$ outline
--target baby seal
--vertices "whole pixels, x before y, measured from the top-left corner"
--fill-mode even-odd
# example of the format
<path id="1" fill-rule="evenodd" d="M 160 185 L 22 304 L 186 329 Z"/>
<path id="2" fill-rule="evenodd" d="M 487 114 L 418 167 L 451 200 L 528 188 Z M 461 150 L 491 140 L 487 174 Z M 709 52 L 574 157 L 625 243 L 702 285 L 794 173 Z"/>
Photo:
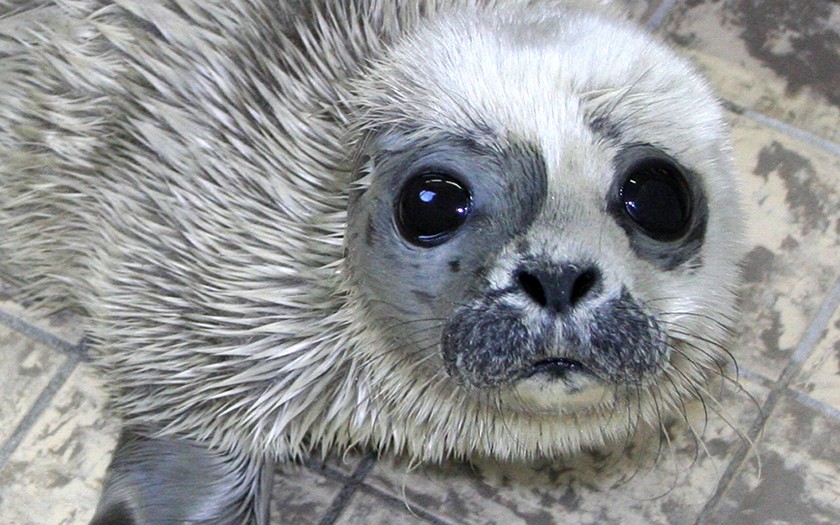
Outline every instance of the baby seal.
<path id="1" fill-rule="evenodd" d="M 6 0 L 0 8 L 0 248 L 3 273 L 15 279 L 27 300 L 84 311 L 95 361 L 105 376 L 124 428 L 93 523 L 266 523 L 271 463 L 302 456 L 315 447 L 369 446 L 405 453 L 424 461 L 481 454 L 510 459 L 559 454 L 624 438 L 643 424 L 660 425 L 664 413 L 705 392 L 703 385 L 721 370 L 722 345 L 733 315 L 741 225 L 728 139 L 717 100 L 688 64 L 597 2 L 459 0 Z"/>

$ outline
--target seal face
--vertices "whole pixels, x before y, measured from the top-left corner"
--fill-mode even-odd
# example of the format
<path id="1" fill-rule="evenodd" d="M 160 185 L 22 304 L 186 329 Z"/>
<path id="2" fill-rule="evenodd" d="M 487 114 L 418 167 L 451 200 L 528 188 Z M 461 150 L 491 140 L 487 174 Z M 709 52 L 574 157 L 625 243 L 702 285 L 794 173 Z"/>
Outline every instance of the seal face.
<path id="1" fill-rule="evenodd" d="M 433 361 L 441 360 L 449 377 L 462 386 L 475 389 L 511 387 L 526 380 L 558 383 L 569 391 L 579 390 L 581 381 L 617 385 L 635 385 L 653 381 L 666 364 L 671 352 L 667 332 L 653 311 L 630 290 L 635 284 L 619 277 L 623 265 L 646 263 L 658 272 L 673 271 L 699 253 L 704 235 L 707 212 L 700 183 L 665 153 L 652 145 L 635 145 L 620 149 L 613 158 L 611 181 L 584 216 L 605 215 L 608 222 L 600 227 L 616 229 L 623 235 L 624 258 L 617 269 L 573 236 L 571 218 L 549 195 L 546 161 L 538 147 L 524 142 L 493 148 L 443 133 L 437 137 L 377 151 L 371 158 L 377 178 L 359 199 L 371 207 L 365 211 L 365 248 L 349 258 L 364 257 L 360 265 L 377 271 L 360 273 L 375 301 L 372 308 L 387 321 L 401 343 L 414 344 Z M 562 254 L 572 242 L 577 245 L 571 257 Z"/>
<path id="2" fill-rule="evenodd" d="M 725 136 L 715 100 L 687 67 L 659 47 L 640 42 L 621 25 L 612 28 L 627 48 L 610 48 L 610 64 L 579 63 L 584 48 L 604 44 L 588 40 L 589 19 L 551 20 L 487 21 L 456 18 L 426 27 L 393 48 L 391 60 L 378 64 L 358 91 L 356 114 L 362 131 L 358 190 L 351 198 L 348 221 L 348 270 L 369 315 L 391 341 L 390 350 L 412 371 L 405 383 L 433 385 L 442 392 L 474 400 L 479 408 L 534 414 L 573 414 L 600 408 L 620 410 L 644 396 L 673 403 L 718 365 L 717 339 L 733 308 L 731 289 L 735 281 L 739 223 Z M 448 35 L 472 35 L 455 43 Z M 694 101 L 690 112 L 683 103 Z"/>

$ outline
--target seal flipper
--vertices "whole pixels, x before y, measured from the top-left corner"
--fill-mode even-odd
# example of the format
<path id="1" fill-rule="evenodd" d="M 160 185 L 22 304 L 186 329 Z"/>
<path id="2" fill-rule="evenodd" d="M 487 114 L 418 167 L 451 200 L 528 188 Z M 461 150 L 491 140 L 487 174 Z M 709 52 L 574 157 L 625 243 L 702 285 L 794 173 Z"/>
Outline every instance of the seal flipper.
<path id="1" fill-rule="evenodd" d="M 169 438 L 149 438 L 137 429 L 123 429 L 106 476 L 102 495 L 90 525 L 169 525 L 185 523 L 196 525 L 268 525 L 270 492 L 273 476 L 273 461 L 259 460 L 240 454 L 212 450 L 194 442 Z"/>

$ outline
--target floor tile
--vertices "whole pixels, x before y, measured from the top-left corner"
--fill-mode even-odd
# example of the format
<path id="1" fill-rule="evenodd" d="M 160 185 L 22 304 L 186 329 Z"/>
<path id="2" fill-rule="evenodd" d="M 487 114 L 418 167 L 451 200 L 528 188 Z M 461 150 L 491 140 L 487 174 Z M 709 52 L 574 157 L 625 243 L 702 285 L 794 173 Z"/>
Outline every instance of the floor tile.
<path id="1" fill-rule="evenodd" d="M 0 385 L 0 444 L 4 443 L 14 431 L 63 362 L 69 358 L 40 344 L 5 326 L 0 324 Z"/>
<path id="2" fill-rule="evenodd" d="M 317 469 L 322 468 L 329 469 L 349 478 L 353 473 L 363 459 L 367 457 L 367 454 L 355 449 L 344 451 L 332 451 L 324 458 L 321 457 L 321 453 L 317 450 L 312 454 L 310 466 Z"/>
<path id="3" fill-rule="evenodd" d="M 761 470 L 759 478 L 757 460 L 753 458 L 741 474 L 737 476 L 718 508 L 708 521 L 708 525 L 803 524 L 840 524 L 840 421 L 785 397 L 768 420 L 759 447 Z"/>
<path id="4" fill-rule="evenodd" d="M 810 0 L 803 2 L 791 0 L 679 0 L 672 9 L 662 30 L 671 40 L 695 53 L 696 58 L 719 87 L 721 94 L 732 101 L 810 131 L 832 141 L 840 142 L 840 4 L 826 0 Z"/>
<path id="5" fill-rule="evenodd" d="M 759 412 L 755 403 L 762 403 L 767 390 L 746 380 L 745 384 L 754 399 L 742 392 L 728 391 L 721 401 L 729 414 L 725 419 L 711 410 L 701 446 L 685 423 L 672 426 L 670 444 L 652 433 L 643 433 L 623 452 L 582 454 L 553 461 L 546 460 L 531 464 L 500 463 L 489 459 L 465 463 L 452 461 L 439 466 L 422 466 L 410 472 L 404 459 L 382 459 L 365 481 L 397 498 L 459 524 L 499 523 L 510 524 L 601 524 L 608 523 L 639 524 L 692 523 L 690 517 L 698 515 L 707 499 L 712 495 L 733 453 L 744 441 L 727 421 L 742 431 L 748 428 Z M 701 404 L 691 405 L 691 419 L 699 434 L 704 420 Z"/>
<path id="6" fill-rule="evenodd" d="M 57 392 L 53 402 L 31 430 L 0 473 L 0 522 L 19 525 L 79 525 L 89 523 L 98 500 L 101 482 L 117 437 L 117 423 L 103 415 L 105 396 L 100 384 L 86 365 L 79 365 L 61 389 Z"/>
<path id="7" fill-rule="evenodd" d="M 639 23 L 644 23 L 652 14 L 661 2 L 658 0 L 621 0 L 619 3 L 626 9 L 631 19 Z"/>
<path id="8" fill-rule="evenodd" d="M 84 334 L 85 321 L 77 315 L 67 311 L 61 311 L 49 314 L 38 312 L 30 308 L 26 308 L 18 303 L 11 296 L 0 294 L 0 313 L 8 315 L 20 320 L 60 339 L 70 345 L 79 344 Z"/>
<path id="9" fill-rule="evenodd" d="M 742 317 L 737 330 L 740 335 L 732 349 L 741 364 L 772 380 L 779 377 L 813 316 L 840 273 L 837 257 L 840 236 L 840 159 L 762 126 L 745 117 L 733 116 L 734 147 L 748 220 L 747 240 L 749 251 L 744 264 L 745 283 L 742 289 Z"/>
<path id="10" fill-rule="evenodd" d="M 297 465 L 287 465 L 278 468 L 275 474 L 275 480 L 272 492 L 271 511 L 271 521 L 275 524 L 298 524 L 302 525 L 319 523 L 323 515 L 327 511 L 342 488 L 342 484 L 336 481 L 320 475 L 303 466 Z"/>
<path id="11" fill-rule="evenodd" d="M 793 386 L 796 390 L 822 403 L 840 411 L 840 308 L 835 313 L 816 348 L 806 361 L 800 373 Z"/>
<path id="12" fill-rule="evenodd" d="M 336 522 L 337 525 L 392 525 L 396 523 L 400 525 L 428 525 L 429 522 L 410 512 L 407 507 L 396 502 L 385 500 L 359 490 L 353 496 L 348 506 L 341 514 Z"/>

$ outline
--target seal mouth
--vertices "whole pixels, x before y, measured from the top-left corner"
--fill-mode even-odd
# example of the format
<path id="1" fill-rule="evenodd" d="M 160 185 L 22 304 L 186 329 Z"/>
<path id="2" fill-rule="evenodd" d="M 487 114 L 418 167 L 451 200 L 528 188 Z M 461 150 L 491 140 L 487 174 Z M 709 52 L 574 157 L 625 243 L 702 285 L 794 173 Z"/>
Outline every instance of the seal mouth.
<path id="1" fill-rule="evenodd" d="M 591 371 L 579 361 L 567 358 L 550 358 L 536 361 L 523 373 L 522 379 L 526 379 L 538 375 L 546 376 L 554 380 L 566 380 L 571 374 L 591 374 Z"/>

